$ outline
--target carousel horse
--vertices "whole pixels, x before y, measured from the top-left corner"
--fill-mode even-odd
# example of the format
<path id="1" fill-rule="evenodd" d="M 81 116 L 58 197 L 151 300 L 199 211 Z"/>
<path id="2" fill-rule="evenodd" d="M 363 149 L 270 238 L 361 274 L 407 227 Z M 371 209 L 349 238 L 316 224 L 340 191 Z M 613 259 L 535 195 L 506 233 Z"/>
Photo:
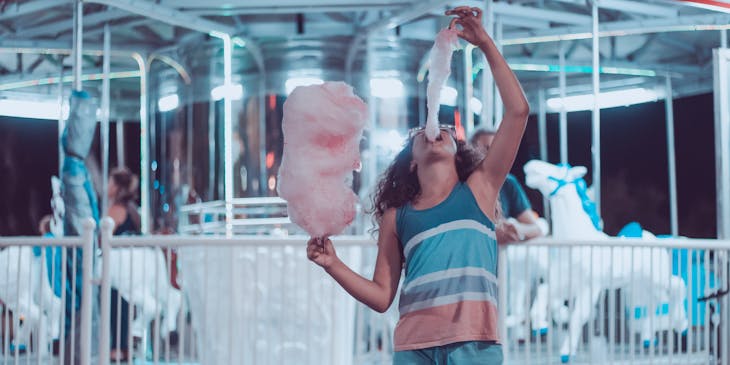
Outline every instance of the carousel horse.
<path id="1" fill-rule="evenodd" d="M 45 353 L 48 340 L 60 338 L 60 322 L 62 317 L 61 286 L 60 280 L 62 267 L 60 261 L 62 247 L 45 247 L 13 246 L 0 251 L 0 299 L 7 308 L 15 314 L 11 326 L 17 343 L 25 344 L 31 339 L 31 329 L 37 328 L 43 333 L 36 333 L 33 338 L 41 344 L 37 347 L 41 356 Z M 54 214 L 50 223 L 50 231 L 48 237 L 62 237 L 62 223 L 64 208 L 61 196 L 61 180 L 54 176 L 51 179 L 52 192 L 51 207 Z M 22 325 L 18 319 L 23 318 Z"/>
<path id="2" fill-rule="evenodd" d="M 630 308 L 641 307 L 654 308 L 667 301 L 670 307 L 668 312 L 671 328 L 679 332 L 686 330 L 689 324 L 684 306 L 686 298 L 685 284 L 681 277 L 672 275 L 672 263 L 667 249 L 640 247 L 577 246 L 570 248 L 569 257 L 549 260 L 549 284 L 543 284 L 538 288 L 531 312 L 532 322 L 545 323 L 547 311 L 559 309 L 566 300 L 573 302 L 572 311 L 567 311 L 563 308 L 561 317 L 567 317 L 569 325 L 569 336 L 562 341 L 560 352 L 562 361 L 566 362 L 576 353 L 584 324 L 588 322 L 601 293 L 605 290 L 621 288 L 629 292 L 631 299 Z M 602 223 L 588 194 L 585 182 L 582 177 L 587 171 L 585 167 L 558 166 L 533 159 L 524 166 L 527 186 L 538 190 L 549 199 L 552 217 L 552 230 L 554 239 L 597 241 L 606 240 L 610 237 L 601 230 Z M 652 325 L 657 314 L 652 310 L 647 310 L 647 320 L 642 322 L 641 335 L 645 343 L 654 339 L 656 330 Z M 645 239 L 652 239 L 653 235 L 645 231 Z M 568 278 L 560 277 L 569 274 Z"/>
<path id="3" fill-rule="evenodd" d="M 122 297 L 136 307 L 137 315 L 131 325 L 132 335 L 146 340 L 147 331 L 151 322 L 162 314 L 165 314 L 160 323 L 159 335 L 164 338 L 177 328 L 177 316 L 182 304 L 182 293 L 171 285 L 163 252 L 158 248 L 141 247 L 131 248 L 114 248 L 109 251 L 109 274 L 110 286 L 116 289 Z M 101 275 L 101 265 L 96 265 L 97 276 Z"/>
<path id="4" fill-rule="evenodd" d="M 55 295 L 54 291 L 44 274 L 47 272 L 46 262 L 33 254 L 33 248 L 29 246 L 11 246 L 0 251 L 0 300 L 5 303 L 6 308 L 13 312 L 13 332 L 18 343 L 29 343 L 31 329 L 39 327 L 39 332 L 34 333 L 38 336 L 33 339 L 39 343 L 39 350 L 44 353 L 48 340 L 59 338 L 62 307 L 62 303 L 59 297 Z M 23 323 L 18 322 L 23 317 Z"/>

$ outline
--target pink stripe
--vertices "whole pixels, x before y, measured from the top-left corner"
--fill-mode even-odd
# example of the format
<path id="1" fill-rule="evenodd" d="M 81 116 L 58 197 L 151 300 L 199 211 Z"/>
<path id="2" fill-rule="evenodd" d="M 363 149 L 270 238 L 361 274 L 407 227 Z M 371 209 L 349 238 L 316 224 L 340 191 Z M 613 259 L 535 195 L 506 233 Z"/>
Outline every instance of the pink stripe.
<path id="1" fill-rule="evenodd" d="M 399 351 L 420 349 L 465 341 L 499 341 L 498 330 L 498 314 L 497 309 L 492 303 L 483 301 L 465 301 L 457 303 L 434 307 L 407 313 L 401 317 L 395 329 L 394 340 L 395 351 Z"/>

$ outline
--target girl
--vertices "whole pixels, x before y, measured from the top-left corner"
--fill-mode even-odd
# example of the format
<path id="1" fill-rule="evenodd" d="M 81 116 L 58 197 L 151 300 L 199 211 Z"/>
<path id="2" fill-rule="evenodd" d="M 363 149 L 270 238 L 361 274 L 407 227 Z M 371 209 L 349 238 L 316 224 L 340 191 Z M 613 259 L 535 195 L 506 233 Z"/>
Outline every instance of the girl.
<path id="1" fill-rule="evenodd" d="M 456 140 L 453 128 L 443 126 L 436 141 L 427 140 L 421 127 L 411 131 L 407 144 L 386 171 L 377 189 L 375 197 L 375 217 L 378 224 L 378 251 L 373 278 L 369 280 L 354 272 L 339 260 L 330 239 L 311 239 L 307 246 L 308 258 L 322 267 L 353 297 L 380 313 L 386 311 L 393 301 L 403 268 L 405 275 L 399 303 L 400 318 L 394 333 L 394 364 L 502 364 L 502 352 L 498 336 L 497 244 L 495 235 L 496 205 L 500 189 L 513 162 L 527 122 L 529 107 L 519 83 L 482 25 L 482 11 L 478 8 L 458 7 L 445 13 L 454 16 L 449 27 L 461 26 L 459 37 L 479 47 L 486 56 L 504 104 L 504 116 L 488 155 L 482 159 L 462 141 Z"/>

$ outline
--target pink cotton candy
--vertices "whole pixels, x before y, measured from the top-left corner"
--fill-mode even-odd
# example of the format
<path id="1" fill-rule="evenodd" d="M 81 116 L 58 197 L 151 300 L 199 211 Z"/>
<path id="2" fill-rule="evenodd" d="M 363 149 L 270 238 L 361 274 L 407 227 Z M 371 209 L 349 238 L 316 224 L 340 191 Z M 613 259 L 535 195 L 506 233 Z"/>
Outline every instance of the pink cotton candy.
<path id="1" fill-rule="evenodd" d="M 438 128 L 439 123 L 438 118 L 441 90 L 444 86 L 450 74 L 452 55 L 454 50 L 458 44 L 458 38 L 457 31 L 447 28 L 440 31 L 431 50 L 429 60 L 429 69 L 427 91 L 427 118 L 425 132 L 426 137 L 431 141 L 435 140 L 439 133 Z"/>
<path id="2" fill-rule="evenodd" d="M 327 82 L 321 85 L 298 87 L 290 94 L 283 106 L 283 123 L 284 145 L 282 162 L 279 171 L 277 191 L 280 197 L 288 201 L 288 212 L 290 219 L 314 237 L 325 237 L 341 233 L 354 219 L 358 198 L 347 183 L 353 172 L 360 167 L 359 145 L 363 129 L 367 121 L 368 109 L 365 103 L 353 93 L 352 87 L 342 82 Z"/>

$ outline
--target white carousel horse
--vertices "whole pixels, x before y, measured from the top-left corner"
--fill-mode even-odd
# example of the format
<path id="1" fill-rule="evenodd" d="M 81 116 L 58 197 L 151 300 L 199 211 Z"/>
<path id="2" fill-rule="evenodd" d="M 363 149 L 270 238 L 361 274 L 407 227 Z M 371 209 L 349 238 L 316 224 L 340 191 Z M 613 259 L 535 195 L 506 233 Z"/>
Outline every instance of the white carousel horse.
<path id="1" fill-rule="evenodd" d="M 24 342 L 30 340 L 30 329 L 39 328 L 37 341 L 41 344 L 39 350 L 43 353 L 48 340 L 59 338 L 62 314 L 63 309 L 61 299 L 55 295 L 46 277 L 47 269 L 45 259 L 34 255 L 32 246 L 10 246 L 0 251 L 0 299 L 14 315 L 13 327 L 18 341 Z M 22 325 L 18 322 L 21 317 L 25 318 Z"/>
<path id="2" fill-rule="evenodd" d="M 47 341 L 59 338 L 63 308 L 60 296 L 60 282 L 55 293 L 51 286 L 50 277 L 60 278 L 60 267 L 55 268 L 56 273 L 51 273 L 52 268 L 48 264 L 58 260 L 54 255 L 61 254 L 59 250 L 52 247 L 43 248 L 26 246 L 13 246 L 0 251 L 0 301 L 4 302 L 9 310 L 15 314 L 13 324 L 13 332 L 19 342 L 29 341 L 31 329 L 35 328 L 39 329 L 37 341 L 41 344 L 38 348 L 40 357 L 45 354 Z M 61 180 L 52 175 L 51 181 L 52 193 L 51 206 L 53 213 L 53 217 L 50 223 L 51 232 L 54 237 L 61 237 L 63 233 L 62 223 L 64 211 L 64 206 L 61 194 Z M 20 317 L 24 318 L 22 326 L 19 321 Z"/>
<path id="3" fill-rule="evenodd" d="M 507 253 L 507 264 L 510 269 L 507 278 L 507 311 L 504 325 L 513 333 L 510 337 L 520 342 L 528 340 L 527 332 L 528 317 L 524 310 L 530 307 L 530 294 L 533 289 L 533 284 L 537 284 L 539 289 L 539 283 L 544 280 L 548 270 L 548 247 L 526 247 L 518 244 L 508 246 Z M 544 321 L 537 322 L 533 321 L 530 326 L 534 333 L 545 333 L 549 325 Z M 539 222 L 543 229 L 544 235 L 548 234 L 548 223 L 542 217 Z"/>
<path id="4" fill-rule="evenodd" d="M 550 260 L 550 283 L 538 288 L 531 314 L 533 322 L 544 322 L 549 305 L 554 310 L 562 305 L 548 302 L 550 297 L 562 303 L 564 298 L 574 302 L 572 312 L 562 314 L 569 317 L 569 335 L 562 343 L 560 350 L 561 359 L 565 362 L 576 353 L 583 326 L 589 320 L 602 290 L 622 288 L 630 292 L 632 300 L 631 307 L 657 308 L 658 303 L 669 302 L 669 316 L 673 330 L 684 331 L 688 325 L 684 304 L 686 298 L 685 283 L 680 277 L 673 276 L 670 257 L 667 250 L 659 248 L 629 247 L 592 247 L 580 246 L 571 248 L 568 259 Z M 549 199 L 552 217 L 552 230 L 554 239 L 597 241 L 608 239 L 608 235 L 602 232 L 600 218 L 591 207 L 593 203 L 587 195 L 585 183 L 581 177 L 587 172 L 585 167 L 556 166 L 543 161 L 534 160 L 525 164 L 526 185 L 539 191 Z M 650 341 L 654 338 L 656 329 L 649 325 L 655 322 L 651 317 L 657 315 L 649 309 L 641 331 L 643 341 Z M 560 277 L 570 272 L 570 278 Z"/>
<path id="5" fill-rule="evenodd" d="M 180 291 L 171 286 L 163 253 L 159 248 L 138 247 L 134 248 L 114 248 L 110 250 L 109 268 L 110 286 L 116 289 L 120 295 L 138 310 L 137 315 L 131 327 L 133 335 L 145 339 L 149 324 L 159 315 L 164 314 L 160 326 L 159 334 L 164 338 L 177 328 L 177 318 L 182 302 L 182 295 Z M 101 265 L 97 265 L 97 277 L 101 272 Z"/>

